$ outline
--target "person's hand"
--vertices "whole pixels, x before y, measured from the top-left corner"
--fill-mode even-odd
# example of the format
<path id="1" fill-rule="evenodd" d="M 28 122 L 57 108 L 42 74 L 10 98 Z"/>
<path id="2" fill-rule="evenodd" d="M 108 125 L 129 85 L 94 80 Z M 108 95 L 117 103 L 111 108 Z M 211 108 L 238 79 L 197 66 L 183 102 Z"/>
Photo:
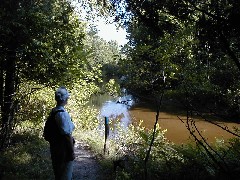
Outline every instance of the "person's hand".
<path id="1" fill-rule="evenodd" d="M 69 157 L 69 161 L 73 161 L 76 157 L 75 158 L 75 153 L 74 152 L 70 154 Z"/>

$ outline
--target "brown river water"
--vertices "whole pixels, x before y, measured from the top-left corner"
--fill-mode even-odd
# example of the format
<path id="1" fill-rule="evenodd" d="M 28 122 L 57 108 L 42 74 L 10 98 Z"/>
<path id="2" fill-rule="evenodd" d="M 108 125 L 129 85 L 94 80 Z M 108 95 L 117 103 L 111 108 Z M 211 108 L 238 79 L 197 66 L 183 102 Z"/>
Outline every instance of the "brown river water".
<path id="1" fill-rule="evenodd" d="M 167 129 L 167 131 L 165 135 L 167 139 L 175 143 L 176 144 L 184 144 L 188 142 L 190 142 L 190 134 L 186 127 L 187 118 L 183 115 L 179 115 L 162 111 L 164 112 L 160 112 L 158 122 L 162 130 Z M 213 143 L 216 142 L 216 138 L 225 140 L 225 141 L 234 136 L 221 128 L 211 123 L 199 118 L 195 118 L 197 119 L 194 119 L 197 129 L 201 132 L 201 134 L 209 143 Z M 156 111 L 155 113 L 152 109 L 142 106 L 136 106 L 131 109 L 130 112 L 132 119 L 133 122 L 139 123 L 140 120 L 143 120 L 143 126 L 144 126 L 149 129 L 152 129 L 156 120 Z M 233 130 L 234 126 L 240 128 L 240 124 L 236 123 L 230 123 L 214 121 L 214 122 L 223 127 L 227 126 L 229 130 Z M 199 134 L 197 137 L 200 138 Z M 183 122 L 180 120 L 181 118 Z"/>
<path id="2" fill-rule="evenodd" d="M 148 129 L 152 129 L 156 120 L 156 112 L 154 108 L 153 104 L 147 103 L 136 103 L 132 106 L 128 106 L 121 103 L 117 103 L 117 101 L 112 99 L 109 100 L 108 97 L 103 96 L 102 98 L 101 96 L 102 102 L 98 100 L 100 111 L 100 120 L 107 116 L 112 119 L 118 119 L 120 116 L 123 127 L 127 127 L 131 123 L 135 124 L 139 124 L 140 120 L 143 121 L 142 125 Z M 176 144 L 184 144 L 190 142 L 190 134 L 186 127 L 186 123 L 187 119 L 185 113 L 180 111 L 178 107 L 174 107 L 167 105 L 165 107 L 163 103 L 164 108 L 160 109 L 160 113 L 159 117 L 158 122 L 162 130 L 168 130 L 165 134 L 166 138 Z M 226 141 L 231 138 L 235 136 L 227 132 L 221 128 L 198 117 L 195 117 L 194 119 L 196 127 L 200 131 L 202 136 L 210 143 L 216 142 L 216 138 L 218 139 L 222 139 Z M 230 131 L 235 127 L 240 128 L 240 123 L 222 122 L 217 120 L 219 119 L 215 119 L 214 122 L 223 127 L 227 127 Z M 198 139 L 201 136 L 197 135 Z"/>

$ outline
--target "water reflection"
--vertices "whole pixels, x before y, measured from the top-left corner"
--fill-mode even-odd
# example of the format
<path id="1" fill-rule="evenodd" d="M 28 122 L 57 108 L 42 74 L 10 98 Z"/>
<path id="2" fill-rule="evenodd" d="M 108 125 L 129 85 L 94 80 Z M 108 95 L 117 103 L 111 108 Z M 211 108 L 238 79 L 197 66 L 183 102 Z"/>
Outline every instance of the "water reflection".
<path id="1" fill-rule="evenodd" d="M 117 98 L 119 100 L 114 100 L 106 101 L 106 102 L 102 104 L 102 106 L 100 110 L 100 117 L 98 118 L 102 119 L 105 117 L 109 117 L 109 119 L 114 120 L 118 119 L 119 121 L 120 119 L 120 125 L 126 128 L 127 128 L 130 123 L 131 123 L 131 118 L 128 109 L 134 104 L 133 99 L 131 95 L 126 95 L 128 96 L 125 96 Z"/>
<path id="2" fill-rule="evenodd" d="M 128 126 L 130 122 L 130 118 L 128 110 L 126 105 L 124 104 L 120 104 L 115 102 L 109 101 L 105 103 L 104 102 L 103 106 L 100 111 L 100 116 L 103 117 L 109 117 L 109 119 L 119 119 L 121 123 L 124 127 L 126 127 Z"/>
<path id="3" fill-rule="evenodd" d="M 99 125 L 102 130 L 104 129 L 104 117 L 108 117 L 112 123 L 113 131 L 110 131 L 110 136 L 115 137 L 118 133 L 115 127 L 116 121 L 119 120 L 120 124 L 123 129 L 127 129 L 128 125 L 132 123 L 138 124 L 140 120 L 143 120 L 143 126 L 149 129 L 153 128 L 155 122 L 156 116 L 156 112 L 152 108 L 152 104 L 140 102 L 136 103 L 130 95 L 122 96 L 118 98 L 114 98 L 108 95 L 101 95 L 94 99 L 96 109 L 96 103 L 100 113 L 98 118 L 100 123 Z M 186 123 L 186 115 L 181 113 L 178 107 L 173 107 L 173 105 L 163 104 L 164 109 L 162 109 L 160 113 L 160 117 L 158 122 L 162 129 L 167 129 L 166 135 L 167 139 L 175 143 L 179 144 L 188 142 L 191 136 L 184 124 L 179 120 L 177 116 L 179 116 Z M 196 117 L 196 125 L 198 129 L 207 140 L 209 142 L 215 142 L 216 138 L 221 139 L 227 140 L 233 136 L 222 129 L 203 120 Z M 234 127 L 240 128 L 240 124 L 232 123 L 228 123 L 224 123 L 228 128 L 229 130 L 233 130 L 233 126 Z"/>
<path id="4" fill-rule="evenodd" d="M 92 95 L 87 105 L 88 106 L 89 106 L 93 107 L 97 109 L 101 109 L 104 103 L 108 101 L 114 101 L 117 99 L 115 98 L 114 97 L 107 94 L 95 94 L 93 95 Z"/>

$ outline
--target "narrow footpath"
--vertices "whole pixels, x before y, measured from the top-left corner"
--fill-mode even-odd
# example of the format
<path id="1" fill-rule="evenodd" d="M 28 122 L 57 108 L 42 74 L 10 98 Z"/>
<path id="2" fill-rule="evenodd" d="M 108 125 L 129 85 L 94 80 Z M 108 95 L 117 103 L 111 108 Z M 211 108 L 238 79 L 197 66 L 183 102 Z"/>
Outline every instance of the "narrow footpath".
<path id="1" fill-rule="evenodd" d="M 100 179 L 99 172 L 100 167 L 97 160 L 93 153 L 91 153 L 88 146 L 82 142 L 76 141 L 75 146 L 75 151 L 76 159 L 74 160 L 73 171 L 73 179 L 76 180 L 96 180 Z"/>

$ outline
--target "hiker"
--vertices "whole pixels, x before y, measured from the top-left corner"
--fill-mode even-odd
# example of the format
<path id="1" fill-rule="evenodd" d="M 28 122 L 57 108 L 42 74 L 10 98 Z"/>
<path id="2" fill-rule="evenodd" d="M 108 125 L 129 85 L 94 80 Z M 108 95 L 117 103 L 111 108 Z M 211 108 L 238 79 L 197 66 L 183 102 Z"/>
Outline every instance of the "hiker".
<path id="1" fill-rule="evenodd" d="M 56 112 L 55 116 L 56 124 L 54 125 L 58 126 L 59 130 L 58 132 L 60 135 L 56 138 L 50 141 L 49 140 L 50 145 L 50 149 L 53 169 L 54 170 L 55 180 L 71 180 L 72 178 L 73 166 L 73 160 L 75 159 L 74 148 L 74 140 L 72 136 L 72 133 L 75 127 L 74 126 L 73 122 L 72 122 L 69 114 L 64 108 L 64 107 L 67 103 L 70 95 L 65 87 L 60 87 L 56 90 L 55 95 L 55 99 L 57 103 L 56 107 L 52 109 L 52 113 Z"/>

